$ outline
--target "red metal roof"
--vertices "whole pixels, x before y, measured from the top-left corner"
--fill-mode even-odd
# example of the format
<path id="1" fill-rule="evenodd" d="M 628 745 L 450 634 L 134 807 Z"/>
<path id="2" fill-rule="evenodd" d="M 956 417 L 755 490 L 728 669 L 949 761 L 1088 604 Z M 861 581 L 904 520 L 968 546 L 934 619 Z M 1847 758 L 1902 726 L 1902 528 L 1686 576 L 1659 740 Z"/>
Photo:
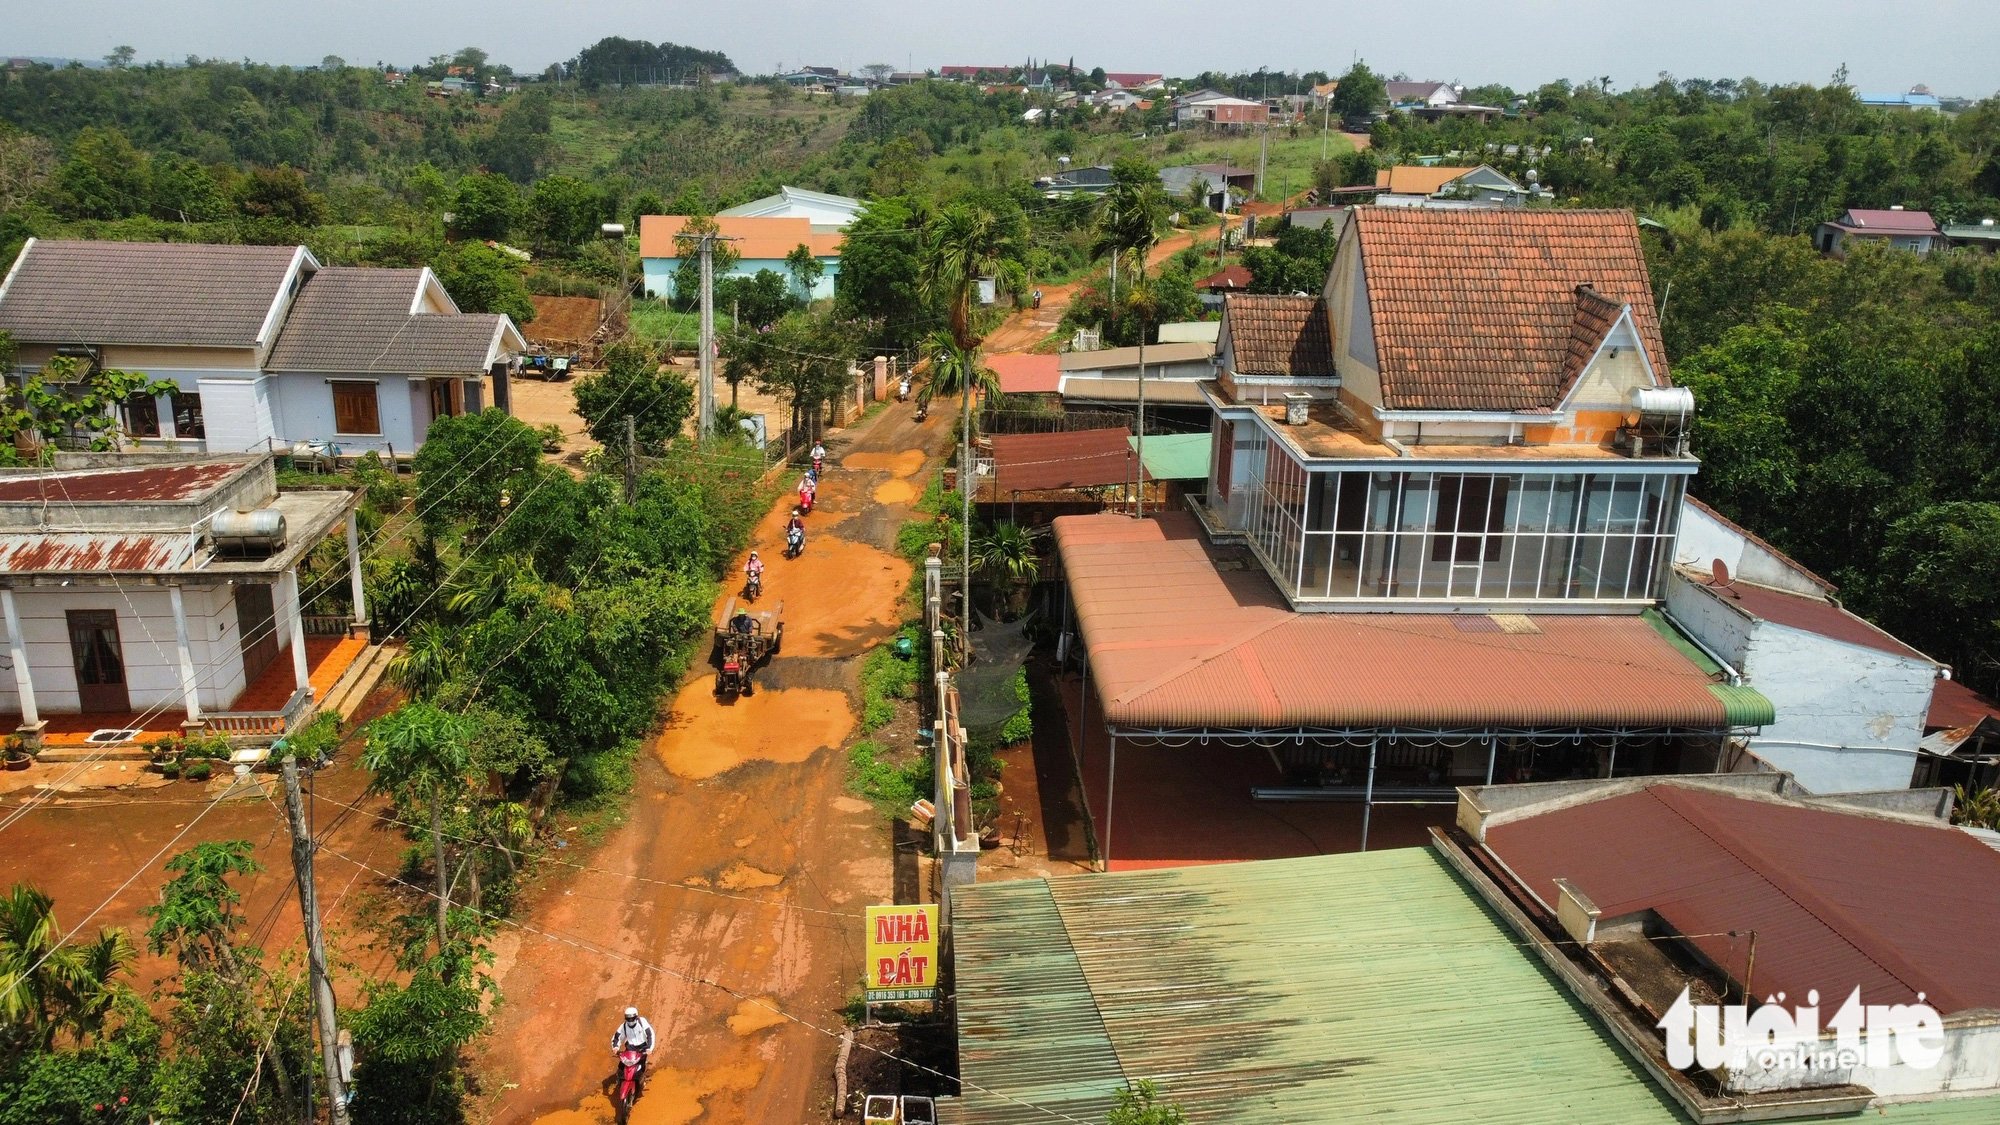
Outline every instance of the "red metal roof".
<path id="1" fill-rule="evenodd" d="M 1926 211 L 1879 209 L 1849 209 L 1834 225 L 1856 233 L 1871 234 L 1938 234 L 1938 228 L 1931 214 Z"/>
<path id="2" fill-rule="evenodd" d="M 1567 879 L 1596 903 L 1606 920 L 1650 909 L 1738 980 L 1748 952 L 1747 938 L 1691 936 L 1755 931 L 1757 940 L 1752 986 L 1760 996 L 1782 991 L 1799 1003 L 1816 988 L 1827 1011 L 1859 986 L 1864 1004 L 1910 1003 L 1920 991 L 1943 1013 L 2000 1005 L 2000 910 L 2000 897 L 1973 889 L 2000 886 L 2000 854 L 1950 826 L 1778 799 L 1754 798 L 1661 782 L 1636 792 L 1554 810 L 1487 828 L 1485 845 L 1546 905 L 1555 903 L 1554 879 Z"/>
<path id="3" fill-rule="evenodd" d="M 1972 726 L 1989 717 L 2000 718 L 2000 704 L 1956 680 L 1937 680 L 1934 685 L 1931 702 L 1926 721 L 1926 731 L 1955 730 Z"/>
<path id="4" fill-rule="evenodd" d="M 1241 264 L 1232 264 L 1196 282 L 1196 288 L 1203 289 L 1246 290 L 1253 280 L 1251 272 Z"/>
<path id="5" fill-rule="evenodd" d="M 0 574 L 57 573 L 61 574 L 154 572 L 179 568 L 186 560 L 190 538 L 186 532 L 165 533 L 95 534 L 81 533 L 0 534 Z"/>
<path id="6" fill-rule="evenodd" d="M 1169 512 L 1148 521 L 1113 515 L 1068 516 L 1054 521 L 1055 535 L 1105 715 L 1115 725 L 1154 727 L 1404 726 L 1436 728 L 1511 725 L 1725 727 L 1724 703 L 1708 689 L 1711 681 L 1639 616 L 1543 615 L 1500 623 L 1484 614 L 1296 613 L 1259 569 L 1218 570 L 1191 516 Z"/>
<path id="7" fill-rule="evenodd" d="M 998 353 L 985 356 L 985 363 L 998 376 L 1002 394 L 1027 393 L 1054 393 L 1059 390 L 1061 373 L 1060 357 L 1054 354 L 1012 353 Z"/>
<path id="8" fill-rule="evenodd" d="M 0 475 L 0 503 L 19 502 L 61 504 L 74 502 L 169 501 L 188 499 L 217 484 L 243 467 L 243 462 L 206 462 L 191 464 Z"/>
<path id="9" fill-rule="evenodd" d="M 1715 587 L 1711 578 L 1702 578 L 1712 596 L 1756 618 L 1850 644 L 1930 663 L 1930 658 L 1877 626 L 1829 600 L 1782 591 L 1737 580 L 1724 587 Z"/>
<path id="10" fill-rule="evenodd" d="M 1000 494 L 1130 484 L 1139 470 L 1124 427 L 1038 434 L 993 434 L 996 487 Z"/>

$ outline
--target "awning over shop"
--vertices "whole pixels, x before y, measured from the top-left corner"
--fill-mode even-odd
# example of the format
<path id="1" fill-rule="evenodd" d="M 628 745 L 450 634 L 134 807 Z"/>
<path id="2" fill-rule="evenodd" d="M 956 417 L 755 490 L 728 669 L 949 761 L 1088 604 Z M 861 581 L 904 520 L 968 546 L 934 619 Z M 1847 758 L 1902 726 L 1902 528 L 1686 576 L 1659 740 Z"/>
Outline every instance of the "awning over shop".
<path id="1" fill-rule="evenodd" d="M 1210 452 L 1214 439 L 1209 433 L 1148 435 L 1143 444 L 1143 462 L 1149 475 L 1159 480 L 1206 480 L 1210 470 Z M 1135 450 L 1141 449 L 1137 435 L 1127 438 Z"/>
<path id="2" fill-rule="evenodd" d="M 1053 526 L 1095 688 L 1111 726 L 1136 731 L 1401 730 L 1405 731 L 1716 730 L 1771 722 L 1771 704 L 1750 688 L 1724 686 L 1640 615 L 1437 613 L 1301 613 L 1291 610 L 1262 571 L 1218 569 L 1191 516 L 1172 512 L 1148 521 L 1103 514 L 1059 518 Z"/>
<path id="3" fill-rule="evenodd" d="M 1123 427 L 1036 434 L 993 434 L 995 490 L 1002 496 L 1015 493 L 1131 484 L 1137 472 L 1136 457 L 1126 440 L 1130 432 Z"/>

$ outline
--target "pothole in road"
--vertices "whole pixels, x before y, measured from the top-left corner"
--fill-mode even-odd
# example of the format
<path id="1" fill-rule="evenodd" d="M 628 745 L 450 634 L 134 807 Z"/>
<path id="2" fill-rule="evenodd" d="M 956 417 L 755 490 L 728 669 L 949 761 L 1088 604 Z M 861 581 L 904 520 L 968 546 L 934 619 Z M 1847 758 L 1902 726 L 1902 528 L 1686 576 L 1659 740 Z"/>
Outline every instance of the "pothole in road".
<path id="1" fill-rule="evenodd" d="M 655 743 L 655 752 L 664 766 L 678 777 L 703 780 L 756 760 L 792 764 L 804 762 L 821 749 L 840 745 L 852 730 L 854 719 L 844 692 L 816 688 L 768 689 L 723 702 L 713 694 L 713 677 L 701 676 L 688 681 L 676 696 L 667 726 Z M 786 652 L 793 647 L 788 628 Z"/>
<path id="2" fill-rule="evenodd" d="M 739 860 L 730 864 L 719 873 L 710 885 L 718 889 L 730 891 L 741 891 L 774 887 L 782 883 L 785 876 L 759 869 Z M 705 880 L 689 880 L 690 884 L 701 885 Z"/>
<path id="3" fill-rule="evenodd" d="M 872 495 L 875 502 L 881 504 L 900 504 L 907 503 L 915 498 L 917 494 L 915 487 L 907 480 L 898 479 L 885 482 L 874 489 Z"/>
<path id="4" fill-rule="evenodd" d="M 730 1031 L 740 1037 L 747 1037 L 759 1031 L 788 1022 L 787 1017 L 778 1011 L 768 996 L 741 1001 L 726 1022 Z"/>
<path id="5" fill-rule="evenodd" d="M 926 456 L 923 450 L 905 450 L 893 453 L 864 452 L 850 455 L 841 462 L 843 468 L 862 470 L 885 470 L 898 477 L 912 476 L 923 468 Z"/>

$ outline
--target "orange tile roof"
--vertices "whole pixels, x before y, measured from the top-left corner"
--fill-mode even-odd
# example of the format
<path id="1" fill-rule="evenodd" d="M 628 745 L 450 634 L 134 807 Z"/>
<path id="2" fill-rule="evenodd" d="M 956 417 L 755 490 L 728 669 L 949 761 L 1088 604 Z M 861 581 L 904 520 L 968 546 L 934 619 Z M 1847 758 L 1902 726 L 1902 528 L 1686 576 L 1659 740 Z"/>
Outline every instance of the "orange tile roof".
<path id="1" fill-rule="evenodd" d="M 1531 617 L 1532 631 L 1507 630 L 1483 614 L 1299 613 L 1290 609 L 1261 570 L 1219 570 L 1191 516 L 1171 512 L 1145 521 L 1117 514 L 1060 517 L 1054 521 L 1055 536 L 1106 720 L 1118 726 L 1268 728 L 1311 727 L 1666 726 L 1716 730 L 1727 725 L 1723 702 L 1707 688 L 1712 681 L 1638 615 L 1545 614 Z"/>
<path id="2" fill-rule="evenodd" d="M 1578 285 L 1575 290 L 1575 310 L 1560 385 L 1565 393 L 1587 366 L 1618 321 L 1622 308 L 1621 304 L 1606 298 L 1587 285 Z"/>
<path id="3" fill-rule="evenodd" d="M 1376 187 L 1399 194 L 1433 195 L 1448 183 L 1474 170 L 1476 166 L 1398 166 L 1377 170 Z"/>
<path id="4" fill-rule="evenodd" d="M 984 357 L 985 363 L 999 378 L 1000 391 L 1004 394 L 1027 393 L 1055 393 L 1060 389 L 1061 375 L 1060 357 L 1054 354 L 1016 353 L 994 353 Z"/>
<path id="5" fill-rule="evenodd" d="M 1324 305 L 1319 297 L 1231 294 L 1225 298 L 1224 321 L 1231 344 L 1234 372 L 1246 375 L 1299 376 L 1331 376 L 1336 374 L 1329 325 Z"/>
<path id="6" fill-rule="evenodd" d="M 1658 377 L 1667 379 L 1665 351 L 1634 215 L 1624 210 L 1439 210 L 1416 208 L 1356 207 L 1352 217 L 1366 278 L 1385 406 L 1391 409 L 1530 410 L 1558 407 L 1566 387 L 1569 354 L 1582 316 L 1602 318 L 1603 305 L 1580 311 L 1577 287 L 1587 286 L 1604 301 L 1632 307 L 1633 320 Z"/>
<path id="7" fill-rule="evenodd" d="M 811 230 L 810 220 L 804 217 L 717 216 L 713 220 L 721 236 L 735 240 L 731 245 L 743 260 L 781 260 L 801 243 L 809 246 L 816 257 L 838 257 L 843 237 L 838 233 L 816 233 Z M 640 253 L 644 258 L 677 259 L 681 253 L 675 238 L 690 219 L 685 216 L 664 216 L 649 215 L 640 217 Z"/>

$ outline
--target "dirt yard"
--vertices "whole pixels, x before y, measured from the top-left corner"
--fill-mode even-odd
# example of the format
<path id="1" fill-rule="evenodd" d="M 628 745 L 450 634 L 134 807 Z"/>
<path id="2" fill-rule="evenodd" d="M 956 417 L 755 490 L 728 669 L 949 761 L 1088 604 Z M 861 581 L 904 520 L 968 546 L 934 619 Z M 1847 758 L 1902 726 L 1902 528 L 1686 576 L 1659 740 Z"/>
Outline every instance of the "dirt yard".
<path id="1" fill-rule="evenodd" d="M 527 898 L 519 917 L 539 932 L 503 931 L 498 969 L 505 1001 L 481 1062 L 484 1115 L 495 1121 L 583 1125 L 614 1120 L 602 1086 L 613 1068 L 607 1045 L 620 1008 L 634 1003 L 662 1036 L 655 1075 L 630 1117 L 638 1125 L 695 1121 L 797 1122 L 826 1116 L 843 1003 L 860 988 L 863 904 L 889 900 L 893 879 L 890 825 L 868 805 L 845 791 L 847 764 L 839 748 L 856 724 L 859 657 L 893 635 L 909 567 L 891 548 L 932 450 L 947 436 L 943 414 L 918 427 L 905 406 L 830 439 L 831 463 L 800 559 L 776 557 L 788 504 L 775 505 L 756 536 L 769 564 L 763 608 L 784 607 L 785 641 L 749 697 L 718 703 L 706 665 L 687 681 L 641 768 L 628 819 L 576 870 L 556 872 Z"/>

